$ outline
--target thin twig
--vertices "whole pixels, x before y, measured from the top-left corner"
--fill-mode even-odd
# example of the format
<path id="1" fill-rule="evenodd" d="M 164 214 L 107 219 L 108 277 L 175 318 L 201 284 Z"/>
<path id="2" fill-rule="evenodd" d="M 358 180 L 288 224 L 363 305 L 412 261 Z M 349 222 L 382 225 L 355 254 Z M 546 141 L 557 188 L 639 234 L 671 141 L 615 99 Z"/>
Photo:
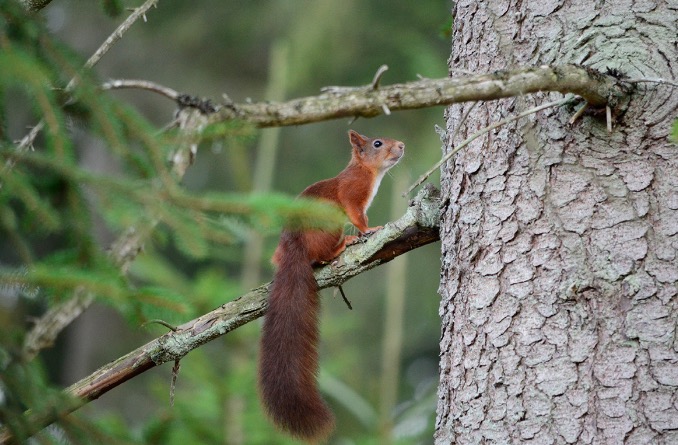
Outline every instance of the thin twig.
<path id="1" fill-rule="evenodd" d="M 345 303 L 349 309 L 350 310 L 354 309 L 352 307 L 352 306 L 350 302 L 346 296 L 342 286 L 340 285 L 337 286 L 337 287 Z"/>
<path id="2" fill-rule="evenodd" d="M 150 324 L 159 324 L 165 327 L 174 332 L 178 331 L 177 330 L 177 327 L 172 325 L 171 324 L 160 319 L 153 319 L 145 322 L 140 325 L 143 327 L 147 326 Z"/>
<path id="3" fill-rule="evenodd" d="M 375 73 L 371 86 L 372 90 L 376 90 L 379 88 L 379 84 L 384 74 L 389 68 L 386 64 L 382 64 Z"/>
<path id="4" fill-rule="evenodd" d="M 171 380 L 170 393 L 170 407 L 174 406 L 176 384 L 180 368 L 181 368 L 180 359 L 176 359 L 174 363 L 172 370 Z"/>
<path id="5" fill-rule="evenodd" d="M 466 139 L 458 146 L 449 152 L 439 161 L 418 179 L 403 195 L 405 196 L 412 192 L 417 187 L 423 183 L 430 175 L 459 151 L 477 138 L 496 128 L 507 124 L 516 120 L 547 108 L 563 105 L 572 100 L 573 95 L 567 95 L 565 98 L 538 106 L 525 111 L 517 115 L 504 119 L 486 127 Z"/>
<path id="6" fill-rule="evenodd" d="M 444 130 L 436 125 L 435 126 L 436 131 L 441 139 L 441 141 L 445 146 L 447 143 L 447 141 L 454 141 L 461 128 L 468 117 L 470 113 L 475 107 L 479 102 L 473 102 L 470 107 L 466 110 L 462 116 L 450 139 L 444 136 Z M 422 182 L 430 176 L 435 170 L 430 170 L 419 178 L 418 181 Z M 402 193 L 401 197 L 406 197 L 409 192 L 410 191 Z"/>
<path id="7" fill-rule="evenodd" d="M 176 101 L 181 94 L 177 91 L 154 82 L 145 80 L 127 79 L 115 79 L 107 82 L 102 85 L 102 90 L 123 89 L 142 89 L 158 93 L 172 100 Z"/>
<path id="8" fill-rule="evenodd" d="M 33 144 L 35 139 L 44 126 L 44 121 L 41 120 L 38 124 L 31 128 L 28 134 L 23 137 L 16 145 L 16 152 L 22 152 L 28 149 L 33 150 Z M 0 172 L 4 174 L 7 171 L 13 168 L 14 164 L 14 159 L 10 157 L 5 164 Z M 2 183 L 0 183 L 0 188 L 2 187 Z"/>
<path id="9" fill-rule="evenodd" d="M 30 130 L 28 134 L 21 139 L 17 145 L 17 149 L 21 151 L 30 148 L 32 151 L 33 147 L 33 143 L 38 134 L 44 126 L 44 122 L 42 120 Z"/>
<path id="10" fill-rule="evenodd" d="M 622 79 L 623 82 L 632 83 L 645 83 L 643 82 L 651 83 L 655 83 L 668 85 L 678 87 L 678 81 L 660 78 L 639 78 L 635 79 Z"/>
<path id="11" fill-rule="evenodd" d="M 452 136 L 448 141 L 454 141 L 460 130 L 470 114 L 470 113 L 475 107 L 478 103 L 479 102 L 473 102 L 469 108 L 465 111 L 461 118 L 459 123 L 455 129 Z"/>
<path id="12" fill-rule="evenodd" d="M 584 102 L 584 103 L 573 115 L 570 119 L 569 122 L 570 125 L 574 124 L 575 121 L 587 110 L 589 106 L 588 102 Z"/>
<path id="13" fill-rule="evenodd" d="M 159 0 L 146 0 L 142 5 L 134 9 L 127 19 L 120 24 L 116 29 L 102 44 L 86 62 L 83 68 L 86 69 L 90 69 L 99 62 L 104 55 L 109 51 L 116 42 L 120 40 L 126 31 L 140 18 L 145 17 L 145 13 L 152 7 L 156 7 Z M 67 85 L 66 90 L 70 92 L 77 84 L 79 80 L 79 76 L 75 76 Z"/>

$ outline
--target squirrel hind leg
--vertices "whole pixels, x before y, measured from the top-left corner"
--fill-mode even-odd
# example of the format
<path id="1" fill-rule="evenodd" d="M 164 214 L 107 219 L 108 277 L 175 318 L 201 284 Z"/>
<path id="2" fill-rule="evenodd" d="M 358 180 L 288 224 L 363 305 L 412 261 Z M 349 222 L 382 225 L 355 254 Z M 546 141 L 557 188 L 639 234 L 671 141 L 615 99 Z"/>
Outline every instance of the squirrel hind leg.
<path id="1" fill-rule="evenodd" d="M 304 233 L 305 241 L 309 256 L 314 264 L 318 264 L 329 263 L 341 253 L 345 249 L 346 243 L 345 238 L 341 232 L 335 233 L 331 233 L 320 231 L 309 231 Z"/>

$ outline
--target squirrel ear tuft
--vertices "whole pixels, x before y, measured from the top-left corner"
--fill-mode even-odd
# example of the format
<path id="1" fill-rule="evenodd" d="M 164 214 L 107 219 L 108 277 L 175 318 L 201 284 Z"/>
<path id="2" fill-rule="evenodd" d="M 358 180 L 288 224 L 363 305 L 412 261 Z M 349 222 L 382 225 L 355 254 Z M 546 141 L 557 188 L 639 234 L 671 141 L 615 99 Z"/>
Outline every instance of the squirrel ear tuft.
<path id="1" fill-rule="evenodd" d="M 362 148 L 367 141 L 366 137 L 361 135 L 355 131 L 353 130 L 349 130 L 348 135 L 349 133 L 349 138 L 352 145 L 353 146 L 362 150 Z"/>

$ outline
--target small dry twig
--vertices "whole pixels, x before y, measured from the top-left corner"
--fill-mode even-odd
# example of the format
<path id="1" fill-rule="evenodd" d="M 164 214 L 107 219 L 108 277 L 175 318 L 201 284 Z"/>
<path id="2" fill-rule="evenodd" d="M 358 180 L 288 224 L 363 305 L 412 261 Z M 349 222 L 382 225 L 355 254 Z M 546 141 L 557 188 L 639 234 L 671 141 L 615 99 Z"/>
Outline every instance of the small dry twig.
<path id="1" fill-rule="evenodd" d="M 623 82 L 632 83 L 632 84 L 639 83 L 655 83 L 673 86 L 674 87 L 678 87 L 678 81 L 660 78 L 639 78 L 635 79 L 622 79 Z"/>
<path id="2" fill-rule="evenodd" d="M 172 88 L 166 87 L 157 83 L 145 80 L 127 79 L 115 79 L 107 82 L 102 85 L 102 90 L 125 89 L 142 89 L 160 94 L 176 102 L 181 94 Z"/>
<path id="3" fill-rule="evenodd" d="M 375 73 L 371 86 L 372 90 L 376 90 L 379 88 L 379 84 L 384 74 L 389 68 L 386 64 L 382 64 Z"/>
<path id="4" fill-rule="evenodd" d="M 178 376 L 180 369 L 180 358 L 174 361 L 171 373 L 170 399 L 170 406 L 173 407 L 174 405 L 175 394 L 176 384 Z"/>
<path id="5" fill-rule="evenodd" d="M 352 307 L 352 306 L 350 302 L 346 296 L 342 286 L 340 285 L 337 286 L 337 287 L 345 303 L 349 309 L 350 310 L 354 309 Z"/>
<path id="6" fill-rule="evenodd" d="M 569 122 L 570 125 L 574 124 L 575 121 L 587 110 L 589 105 L 588 102 L 585 102 L 573 115 L 570 119 Z"/>
<path id="7" fill-rule="evenodd" d="M 176 332 L 178 328 L 163 320 L 159 319 L 153 319 L 145 322 L 141 324 L 142 327 L 149 326 L 147 325 L 154 324 L 159 324 L 174 332 Z"/>

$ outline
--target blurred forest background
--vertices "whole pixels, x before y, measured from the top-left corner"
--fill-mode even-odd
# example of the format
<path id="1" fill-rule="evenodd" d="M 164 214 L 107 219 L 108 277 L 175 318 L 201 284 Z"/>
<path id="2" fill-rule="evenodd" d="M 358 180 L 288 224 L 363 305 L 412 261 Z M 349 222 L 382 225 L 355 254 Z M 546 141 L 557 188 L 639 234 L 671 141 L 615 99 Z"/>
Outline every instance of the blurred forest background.
<path id="1" fill-rule="evenodd" d="M 64 158 L 83 173 L 121 179 L 109 192 L 120 193 L 129 177 L 129 162 L 109 136 L 97 106 L 113 117 L 125 103 L 120 133 L 137 145 L 140 133 L 155 134 L 172 120 L 176 105 L 160 95 L 138 90 L 78 93 L 83 106 L 60 108 L 53 128 L 37 139 L 34 151 L 19 159 L 9 159 L 13 144 L 51 108 L 40 101 L 38 73 L 61 87 L 129 13 L 115 3 L 56 0 L 19 25 L 8 18 L 15 2 L 0 0 L 0 95 L 3 165 L 0 194 L 0 321 L 2 325 L 2 422 L 52 393 L 47 387 L 63 388 L 165 331 L 159 326 L 140 327 L 150 317 L 180 323 L 209 310 L 272 278 L 270 260 L 281 224 L 265 226 L 234 219 L 224 221 L 231 243 L 208 241 L 205 252 L 176 236 L 171 223 L 161 224 L 132 265 L 124 286 L 139 288 L 143 283 L 173 304 L 159 304 L 159 315 L 136 304 L 134 292 L 96 292 L 98 302 L 61 334 L 55 347 L 42 352 L 34 362 L 23 363 L 17 351 L 32 318 L 71 295 L 75 283 L 66 283 L 76 256 L 103 254 L 133 217 L 149 207 L 145 203 L 112 212 L 92 205 L 90 193 L 72 185 L 77 176 L 55 167 L 62 144 L 67 152 Z M 450 45 L 450 3 L 442 1 L 251 1 L 245 2 L 161 0 L 95 67 L 90 86 L 112 79 L 145 79 L 220 103 L 225 92 L 234 102 L 288 99 L 316 94 L 327 85 L 357 86 L 370 83 L 379 65 L 388 64 L 383 84 L 446 76 Z M 431 443 L 435 416 L 439 333 L 438 300 L 439 245 L 434 243 L 351 280 L 344 288 L 355 309 L 350 312 L 332 290 L 323 291 L 320 388 L 337 416 L 338 426 L 332 444 Z M 174 407 L 169 407 L 170 366 L 164 366 L 141 375 L 81 409 L 71 419 L 84 433 L 69 438 L 81 442 L 270 444 L 294 442 L 271 428 L 260 408 L 256 388 L 256 363 L 260 326 L 257 320 L 195 351 L 182 359 Z M 352 128 L 366 135 L 392 137 L 406 142 L 406 156 L 384 181 L 369 213 L 371 225 L 381 225 L 402 215 L 408 202 L 400 193 L 440 156 L 440 142 L 433 125 L 443 123 L 443 108 L 403 112 L 348 123 L 345 119 L 289 128 L 257 130 L 239 129 L 201 144 L 195 163 L 181 181 L 190 194 L 276 192 L 293 196 L 315 181 L 336 175 L 350 158 L 347 130 Z M 41 435 L 45 442 L 64 433 L 56 427 Z M 135 7 L 140 3 L 125 1 L 123 7 Z M 125 207 L 111 197 L 115 209 Z"/>

